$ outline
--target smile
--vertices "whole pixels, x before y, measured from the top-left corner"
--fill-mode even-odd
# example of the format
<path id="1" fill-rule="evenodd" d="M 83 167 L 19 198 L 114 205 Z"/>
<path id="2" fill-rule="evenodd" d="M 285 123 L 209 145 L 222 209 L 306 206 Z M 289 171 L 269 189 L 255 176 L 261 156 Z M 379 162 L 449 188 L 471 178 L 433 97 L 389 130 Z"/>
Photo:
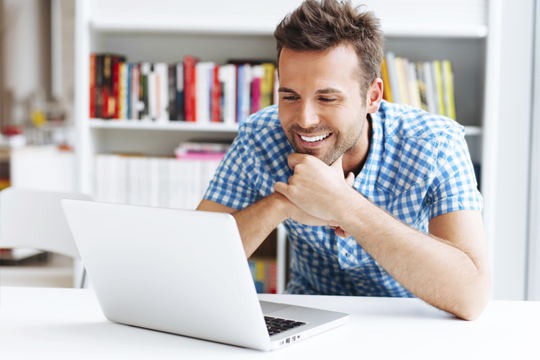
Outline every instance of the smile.
<path id="1" fill-rule="evenodd" d="M 318 136 L 311 137 L 305 136 L 300 135 L 300 137 L 303 141 L 310 142 L 315 142 L 320 141 L 326 138 L 332 134 L 330 133 L 327 134 Z"/>

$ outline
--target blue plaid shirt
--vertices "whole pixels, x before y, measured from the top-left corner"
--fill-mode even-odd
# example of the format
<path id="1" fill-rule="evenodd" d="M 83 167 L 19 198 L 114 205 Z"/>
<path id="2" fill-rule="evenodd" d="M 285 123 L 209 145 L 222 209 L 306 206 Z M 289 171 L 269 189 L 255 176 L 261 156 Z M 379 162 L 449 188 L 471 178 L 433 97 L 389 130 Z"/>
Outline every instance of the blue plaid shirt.
<path id="1" fill-rule="evenodd" d="M 390 103 L 383 101 L 378 112 L 371 115 L 372 127 L 372 138 L 368 158 L 362 170 L 356 178 L 353 186 L 371 201 L 419 231 L 428 233 L 428 221 L 432 218 L 448 212 L 467 209 L 482 211 L 482 202 L 464 135 L 464 128 L 453 120 L 405 105 Z M 329 227 L 307 226 L 288 219 L 284 224 L 288 231 L 290 242 L 290 281 L 287 287 L 288 293 L 313 294 L 414 297 L 411 293 L 389 275 L 353 238 L 341 238 Z M 286 183 L 293 172 L 288 166 L 287 158 L 293 151 L 279 122 L 277 106 L 273 105 L 258 112 L 239 125 L 239 134 L 221 163 L 205 195 L 206 199 L 237 209 L 243 209 L 272 193 L 274 184 L 278 181 Z"/>

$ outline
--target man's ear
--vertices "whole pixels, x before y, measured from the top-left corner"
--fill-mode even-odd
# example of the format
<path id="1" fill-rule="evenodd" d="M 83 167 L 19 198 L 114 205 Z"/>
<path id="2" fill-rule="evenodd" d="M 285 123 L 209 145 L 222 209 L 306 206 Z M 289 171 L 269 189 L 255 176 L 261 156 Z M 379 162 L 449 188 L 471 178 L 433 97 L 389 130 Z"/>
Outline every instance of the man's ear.
<path id="1" fill-rule="evenodd" d="M 382 79 L 376 78 L 373 82 L 371 86 L 368 90 L 366 102 L 366 107 L 367 113 L 375 113 L 379 110 L 380 104 L 382 100 L 383 94 L 383 84 Z"/>

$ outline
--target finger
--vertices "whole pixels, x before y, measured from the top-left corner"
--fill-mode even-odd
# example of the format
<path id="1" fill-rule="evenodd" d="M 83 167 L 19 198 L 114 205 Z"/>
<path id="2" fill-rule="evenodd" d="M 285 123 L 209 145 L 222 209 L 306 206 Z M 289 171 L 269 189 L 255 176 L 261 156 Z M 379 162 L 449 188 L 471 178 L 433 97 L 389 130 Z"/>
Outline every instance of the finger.
<path id="1" fill-rule="evenodd" d="M 288 156 L 288 164 L 292 171 L 294 169 L 296 165 L 304 160 L 306 156 L 310 156 L 306 154 L 295 153 L 293 153 Z"/>
<path id="2" fill-rule="evenodd" d="M 279 193 L 282 194 L 287 197 L 288 187 L 288 185 L 282 182 L 276 182 L 274 186 L 274 191 Z"/>
<path id="3" fill-rule="evenodd" d="M 350 186 L 352 187 L 354 184 L 355 178 L 354 173 L 350 172 L 347 177 L 346 179 L 346 183 Z"/>

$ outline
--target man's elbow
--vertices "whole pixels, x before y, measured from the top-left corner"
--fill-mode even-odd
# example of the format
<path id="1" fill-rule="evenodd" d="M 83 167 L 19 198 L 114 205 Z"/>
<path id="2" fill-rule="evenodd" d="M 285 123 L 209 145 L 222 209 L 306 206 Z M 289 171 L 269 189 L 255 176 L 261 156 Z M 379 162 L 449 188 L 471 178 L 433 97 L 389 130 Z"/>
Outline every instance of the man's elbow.
<path id="1" fill-rule="evenodd" d="M 484 284 L 475 287 L 469 291 L 464 292 L 462 298 L 458 300 L 454 310 L 452 313 L 463 320 L 472 321 L 477 319 L 481 314 L 489 302 L 491 287 L 490 281 L 485 281 Z"/>

